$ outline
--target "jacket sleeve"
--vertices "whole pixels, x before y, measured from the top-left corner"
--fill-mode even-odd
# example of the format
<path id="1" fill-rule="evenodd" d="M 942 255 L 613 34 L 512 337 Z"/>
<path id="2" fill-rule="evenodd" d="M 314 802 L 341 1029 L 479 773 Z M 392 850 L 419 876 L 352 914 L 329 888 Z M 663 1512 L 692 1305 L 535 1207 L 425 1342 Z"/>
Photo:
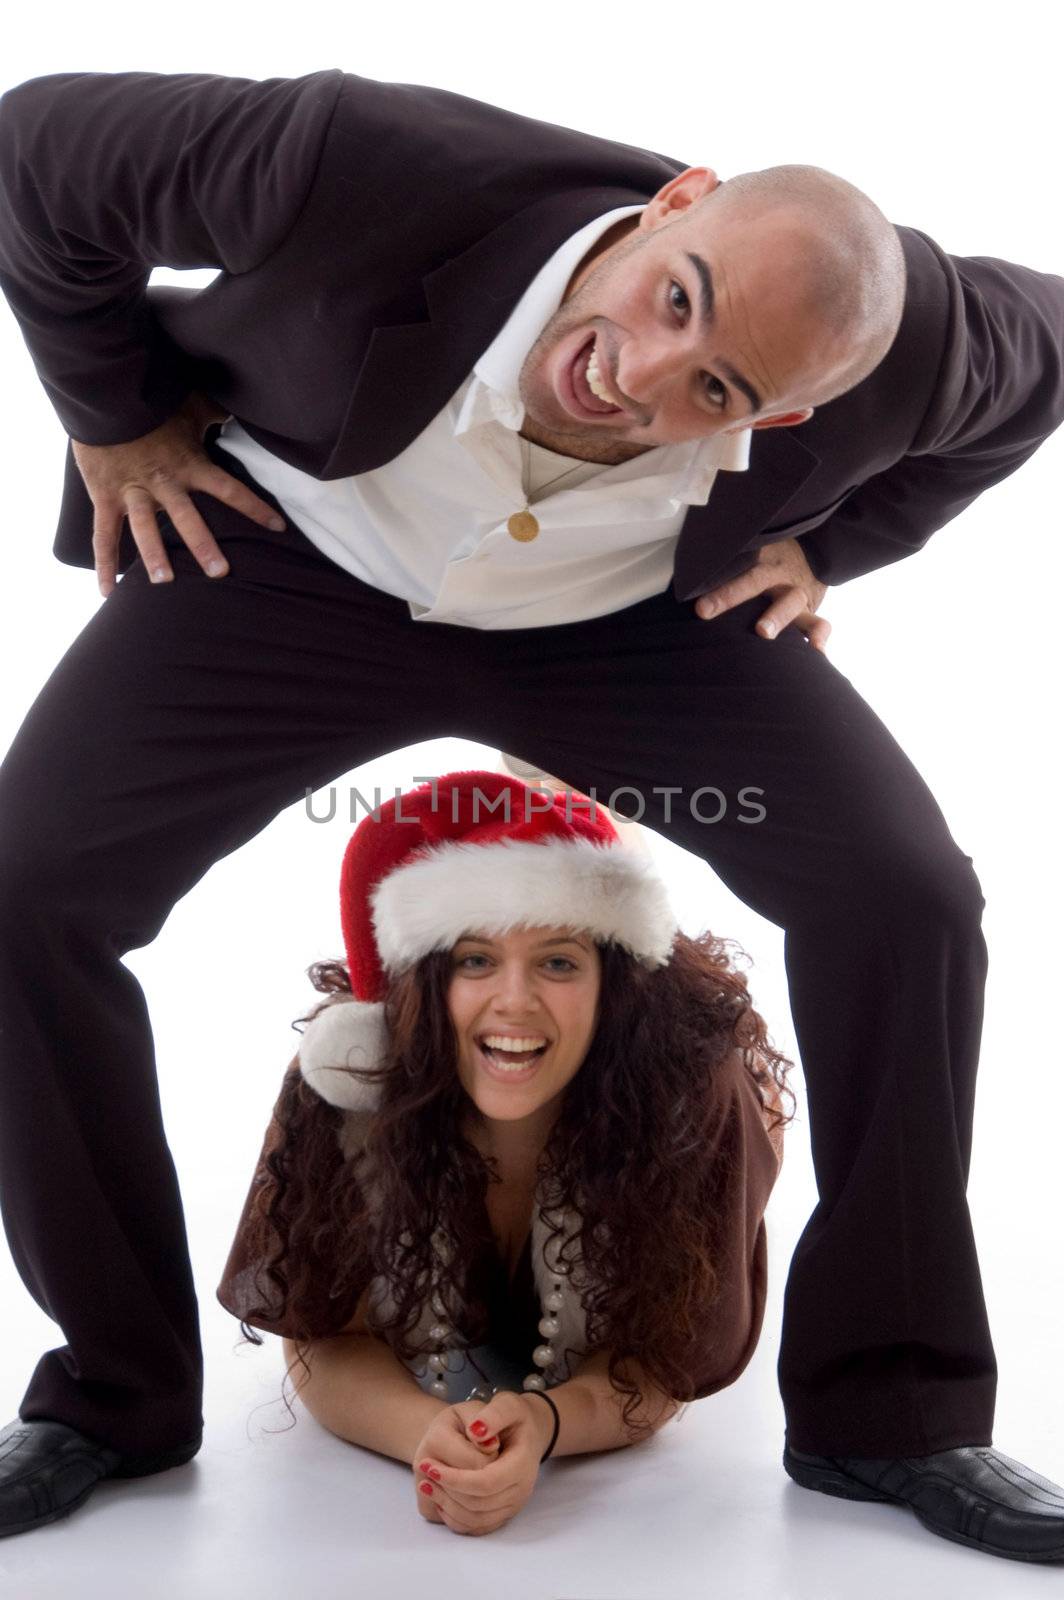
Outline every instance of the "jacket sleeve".
<path id="1" fill-rule="evenodd" d="M 28 79 L 0 95 L 0 286 L 17 321 L 44 388 L 70 438 L 94 446 L 141 437 L 174 414 L 190 390 L 178 352 L 153 319 L 146 292 L 151 267 L 218 268 L 233 274 L 253 271 L 277 249 L 296 222 L 310 190 L 344 76 L 338 68 L 294 78 L 251 79 L 202 74 L 69 72 Z"/>
<path id="2" fill-rule="evenodd" d="M 934 397 L 907 454 L 856 489 L 830 519 L 798 540 L 816 577 L 834 586 L 892 563 L 921 549 L 931 535 L 970 505 L 984 490 L 1005 479 L 1028 459 L 1064 419 L 1064 277 L 989 257 L 958 257 L 940 252 L 950 291 L 947 334 Z"/>

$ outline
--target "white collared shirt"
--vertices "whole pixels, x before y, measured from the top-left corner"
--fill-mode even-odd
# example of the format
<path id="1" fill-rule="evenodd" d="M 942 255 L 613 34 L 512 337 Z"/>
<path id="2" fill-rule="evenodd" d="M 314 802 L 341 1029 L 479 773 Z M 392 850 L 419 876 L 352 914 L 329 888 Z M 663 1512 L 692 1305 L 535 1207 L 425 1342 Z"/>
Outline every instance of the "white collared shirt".
<path id="1" fill-rule="evenodd" d="M 318 480 L 267 451 L 230 417 L 216 442 L 244 462 L 248 471 L 320 551 L 363 581 L 407 601 L 412 618 L 489 629 L 536 627 L 595 618 L 663 592 L 671 580 L 674 551 L 688 506 L 706 503 L 718 470 L 747 470 L 751 431 L 656 447 L 619 465 L 605 466 L 544 450 L 518 437 L 525 413 L 517 382 L 528 352 L 559 305 L 578 262 L 614 222 L 643 210 L 635 205 L 612 209 L 571 235 L 536 274 L 501 330 L 447 404 L 404 452 L 374 471 L 331 481 Z M 517 542 L 508 531 L 507 520 L 530 500 L 540 531 L 530 542 Z M 531 496 L 522 485 L 526 458 L 531 458 Z M 538 496 L 535 485 L 561 480 Z"/>

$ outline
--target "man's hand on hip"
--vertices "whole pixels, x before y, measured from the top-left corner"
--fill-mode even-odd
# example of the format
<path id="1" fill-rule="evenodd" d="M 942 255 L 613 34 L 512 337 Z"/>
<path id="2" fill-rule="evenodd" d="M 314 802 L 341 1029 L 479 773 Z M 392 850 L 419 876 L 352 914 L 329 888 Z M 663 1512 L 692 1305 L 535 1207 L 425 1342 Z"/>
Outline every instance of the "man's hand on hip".
<path id="1" fill-rule="evenodd" d="M 815 614 L 829 587 L 816 578 L 797 539 L 786 538 L 761 548 L 754 566 L 738 577 L 699 597 L 695 603 L 696 613 L 703 618 L 713 617 L 762 593 L 771 594 L 773 602 L 758 619 L 757 628 L 762 637 L 773 638 L 794 622 L 814 647 L 826 653 L 826 643 L 831 631 L 831 623 Z"/>
<path id="2" fill-rule="evenodd" d="M 93 551 L 99 589 L 105 599 L 115 587 L 118 549 L 123 518 L 128 517 L 133 538 L 153 582 L 174 578 L 157 522 L 157 511 L 165 510 L 181 538 L 210 577 L 224 576 L 229 569 L 224 555 L 189 496 L 190 488 L 210 493 L 254 521 L 281 531 L 285 525 L 274 508 L 252 492 L 245 484 L 214 463 L 202 446 L 207 427 L 229 415 L 207 396 L 193 390 L 172 417 L 143 437 L 111 445 L 90 446 L 71 439 L 73 455 L 94 506 Z"/>

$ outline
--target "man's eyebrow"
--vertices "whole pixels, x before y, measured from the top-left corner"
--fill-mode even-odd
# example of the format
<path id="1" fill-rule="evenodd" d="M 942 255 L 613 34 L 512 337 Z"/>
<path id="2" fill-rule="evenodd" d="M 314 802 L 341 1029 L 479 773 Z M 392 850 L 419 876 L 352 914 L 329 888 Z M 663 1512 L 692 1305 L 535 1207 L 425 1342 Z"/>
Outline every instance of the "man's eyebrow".
<path id="1" fill-rule="evenodd" d="M 702 327 L 707 329 L 713 326 L 715 311 L 715 291 L 710 267 L 703 257 L 693 252 L 685 251 L 685 255 L 695 270 L 699 285 L 700 297 L 699 318 Z M 717 364 L 729 379 L 743 392 L 750 402 L 753 412 L 758 412 L 762 406 L 762 400 L 756 389 L 729 363 L 721 360 Z"/>

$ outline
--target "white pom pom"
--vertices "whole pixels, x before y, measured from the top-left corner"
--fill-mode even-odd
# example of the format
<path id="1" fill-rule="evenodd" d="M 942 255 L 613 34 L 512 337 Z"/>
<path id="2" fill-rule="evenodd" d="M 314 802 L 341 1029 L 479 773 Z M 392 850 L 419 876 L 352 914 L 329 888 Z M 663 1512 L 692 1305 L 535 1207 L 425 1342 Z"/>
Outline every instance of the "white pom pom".
<path id="1" fill-rule="evenodd" d="M 350 996 L 327 1005 L 305 1028 L 299 1050 L 300 1069 L 305 1082 L 327 1102 L 342 1109 L 355 1111 L 375 1109 L 380 1094 L 379 1083 L 362 1081 L 336 1068 L 347 1066 L 362 1068 L 380 1066 L 387 1044 L 383 1002 L 361 1002 Z"/>

